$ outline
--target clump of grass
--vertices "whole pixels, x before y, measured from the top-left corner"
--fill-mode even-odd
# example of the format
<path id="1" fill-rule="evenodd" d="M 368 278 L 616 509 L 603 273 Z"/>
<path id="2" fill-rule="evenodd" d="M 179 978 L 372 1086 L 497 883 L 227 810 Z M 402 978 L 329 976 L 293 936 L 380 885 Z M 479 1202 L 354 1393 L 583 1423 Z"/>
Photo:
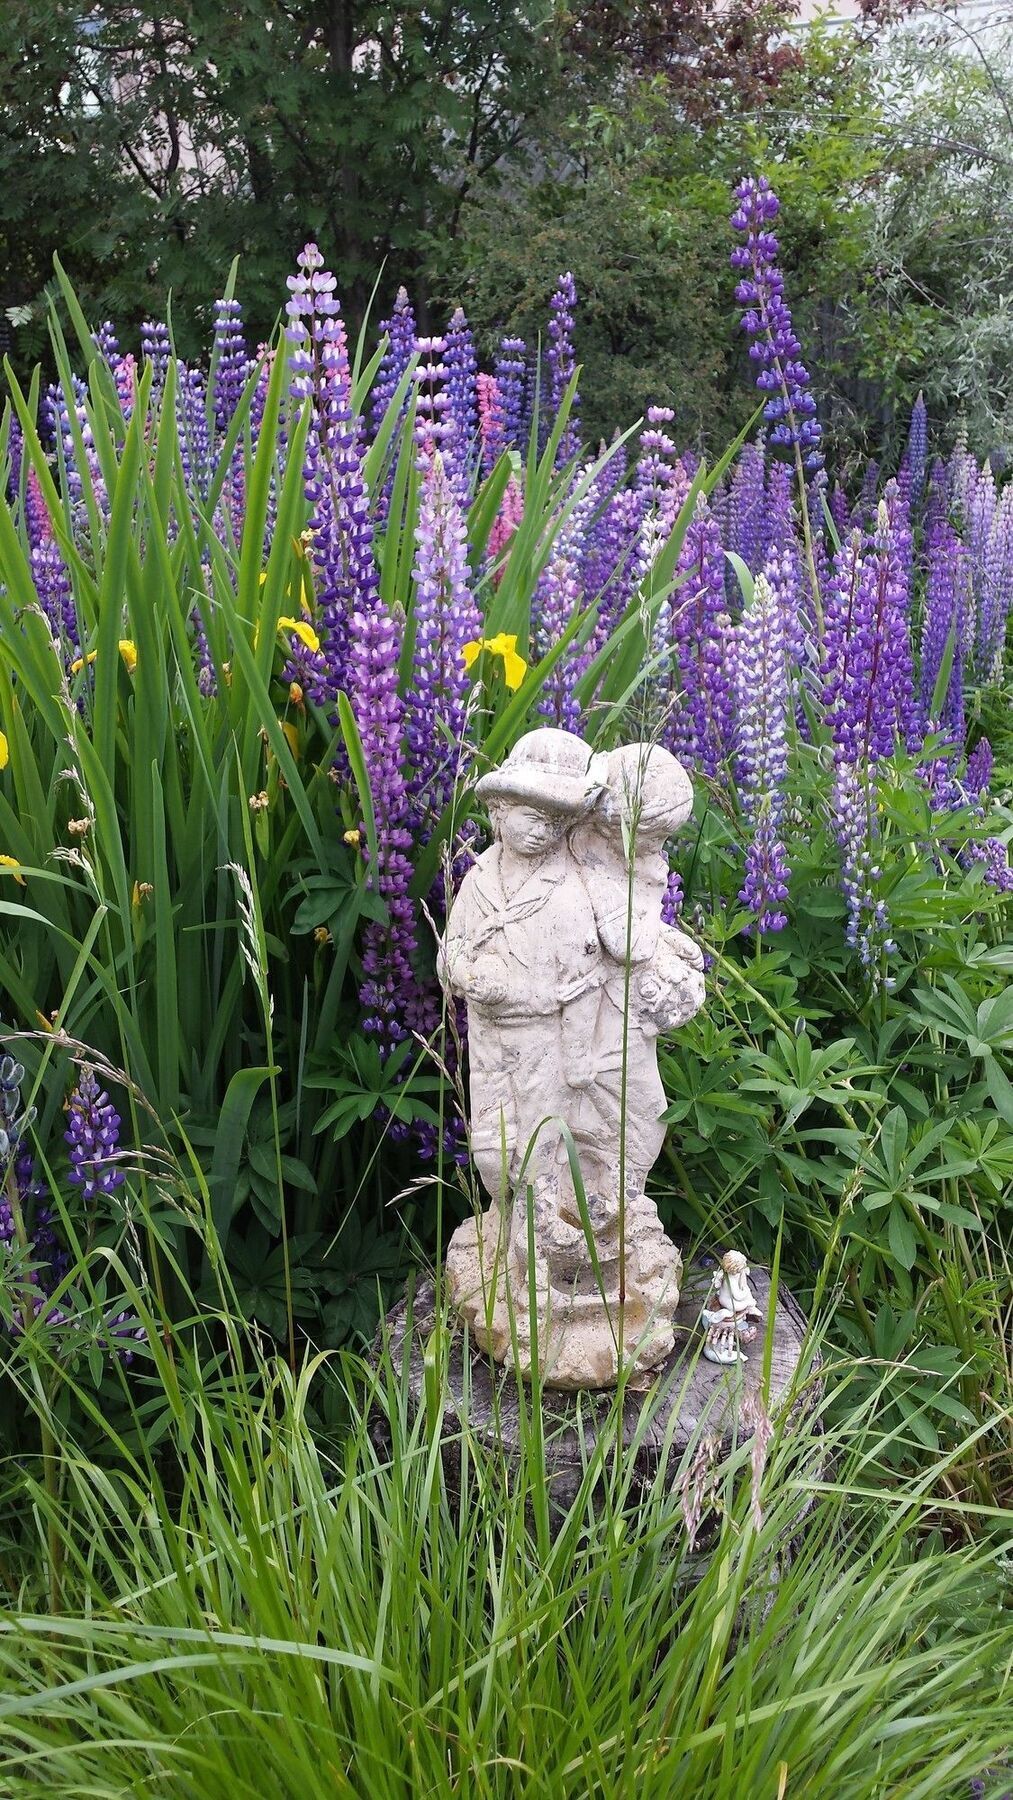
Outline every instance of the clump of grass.
<path id="1" fill-rule="evenodd" d="M 710 1796 L 832 1794 L 842 1800 L 959 1795 L 1004 1753 L 1013 1698 L 1013 1614 L 1000 1550 L 987 1531 L 954 1549 L 925 1532 L 952 1459 L 892 1493 L 878 1480 L 883 1434 L 875 1422 L 892 1376 L 837 1424 L 850 1369 L 834 1367 L 827 1397 L 791 1435 L 775 1429 L 762 1473 L 743 1444 L 717 1482 L 718 1540 L 703 1569 L 688 1553 L 682 1482 L 662 1479 L 638 1498 L 627 1459 L 603 1453 L 589 1465 L 582 1490 L 551 1532 L 539 1432 L 530 1433 L 514 1475 L 463 1432 L 461 1490 L 448 1488 L 439 1448 L 439 1358 L 433 1404 L 412 1416 L 398 1367 L 312 1358 L 294 1374 L 282 1360 L 250 1359 L 250 1348 L 226 1318 L 219 1364 L 179 1348 L 171 1365 L 150 1333 L 169 1427 L 159 1452 L 117 1441 L 113 1468 L 65 1443 L 59 1501 L 38 1484 L 31 1495 L 39 1532 L 61 1536 L 64 1608 L 60 1617 L 12 1607 L 0 1620 L 0 1769 L 5 1793 L 226 1797 L 372 1795 Z M 320 1432 L 320 1407 L 340 1399 L 345 1417 L 338 1437 Z M 797 1551 L 772 1587 L 769 1573 L 793 1533 Z M 386 1447 L 368 1430 L 370 1406 L 387 1416 Z"/>

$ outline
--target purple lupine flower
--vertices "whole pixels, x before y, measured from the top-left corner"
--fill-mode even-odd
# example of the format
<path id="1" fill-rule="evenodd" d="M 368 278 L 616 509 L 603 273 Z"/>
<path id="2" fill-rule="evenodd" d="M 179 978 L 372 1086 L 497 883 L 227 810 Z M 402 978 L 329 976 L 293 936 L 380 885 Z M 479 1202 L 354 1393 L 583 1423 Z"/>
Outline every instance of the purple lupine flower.
<path id="1" fill-rule="evenodd" d="M 115 328 L 109 320 L 100 323 L 96 331 L 92 334 L 94 342 L 99 352 L 111 366 L 118 360 L 120 355 L 118 339 Z"/>
<path id="2" fill-rule="evenodd" d="M 784 786 L 788 771 L 787 734 L 790 700 L 785 640 L 780 604 L 769 582 L 761 573 L 756 579 L 752 598 L 735 630 L 733 673 L 736 704 L 736 764 L 743 815 L 749 829 L 744 882 L 738 900 L 753 914 L 757 933 L 783 929 L 788 919 L 781 906 L 788 893 L 789 866 L 783 835 L 785 804 Z"/>
<path id="3" fill-rule="evenodd" d="M 864 547 L 857 531 L 839 550 L 827 590 L 823 666 L 823 704 L 840 761 L 862 768 L 866 761 L 893 754 L 898 740 L 913 747 L 921 734 L 915 701 L 908 619 L 908 591 L 901 572 L 885 502 L 880 505 L 877 535 Z"/>
<path id="4" fill-rule="evenodd" d="M 438 450 L 425 458 L 416 539 L 416 558 L 412 573 L 415 593 L 412 611 L 415 631 L 412 676 L 406 711 L 407 764 L 411 771 L 408 790 L 416 817 L 428 815 L 438 820 L 453 791 L 455 781 L 465 757 L 468 679 L 463 654 L 464 645 L 481 637 L 480 617 L 472 592 L 465 519 L 443 456 Z"/>
<path id="5" fill-rule="evenodd" d="M 287 279 L 291 295 L 287 308 L 292 397 L 312 402 L 312 419 L 306 447 L 303 488 L 312 508 L 313 561 L 318 571 L 320 618 L 325 644 L 313 672 L 315 697 L 324 704 L 345 686 L 350 621 L 355 611 L 372 609 L 378 578 L 373 548 L 373 531 L 362 461 L 362 421 L 354 415 L 346 333 L 335 294 L 335 277 L 323 269 L 323 259 L 315 245 L 308 244 L 298 258 L 299 274 Z"/>
<path id="6" fill-rule="evenodd" d="M 968 792 L 980 800 L 987 794 L 991 781 L 993 761 L 992 747 L 987 736 L 982 736 L 967 758 L 964 784 Z"/>
<path id="7" fill-rule="evenodd" d="M 1001 893 L 1013 893 L 1013 869 L 1010 865 L 1008 848 L 1002 840 L 994 835 L 982 840 L 972 840 L 966 844 L 962 859 L 967 867 L 975 863 L 983 865 L 986 884 Z"/>
<path id="8" fill-rule="evenodd" d="M 857 502 L 851 516 L 851 527 L 864 530 L 872 530 L 877 515 L 880 466 L 877 460 L 870 458 L 867 462 Z"/>
<path id="9" fill-rule="evenodd" d="M 635 476 L 635 492 L 639 499 L 637 560 L 633 575 L 634 585 L 645 580 L 670 536 L 680 509 L 690 490 L 690 483 L 673 441 L 664 428 L 675 418 L 672 409 L 650 406 L 647 415 L 647 428 L 643 431 Z M 663 689 L 667 684 L 666 708 L 670 708 L 673 666 L 670 653 L 673 603 L 670 595 L 660 602 L 655 615 L 652 639 L 652 653 L 659 658 L 657 665 Z"/>
<path id="10" fill-rule="evenodd" d="M 765 450 L 762 440 L 743 447 L 736 464 L 729 492 L 728 518 L 726 541 L 728 550 L 739 555 L 754 576 L 762 569 L 767 553 L 767 525 L 768 505 Z M 728 569 L 734 581 L 734 572 Z"/>
<path id="11" fill-rule="evenodd" d="M 416 340 L 420 361 L 414 376 L 417 392 L 415 432 L 416 442 L 421 452 L 430 454 L 437 448 L 442 449 L 448 458 L 452 458 L 453 421 L 450 415 L 450 397 L 446 390 L 448 370 L 445 360 L 446 341 L 442 336 L 420 337 Z"/>
<path id="12" fill-rule="evenodd" d="M 119 1163 L 119 1135 L 121 1121 L 105 1090 L 101 1089 L 93 1069 L 86 1064 L 69 1099 L 65 1140 L 70 1147 L 70 1181 L 80 1188 L 86 1201 L 94 1200 L 99 1194 L 111 1194 L 124 1182 L 124 1172 Z"/>
<path id="13" fill-rule="evenodd" d="M 553 423 L 558 415 L 564 395 L 576 369 L 572 338 L 577 297 L 573 273 L 567 272 L 559 277 L 550 304 L 547 357 L 549 369 L 549 419 Z M 556 465 L 561 468 L 579 452 L 579 441 L 577 426 L 578 395 L 574 392 L 567 421 L 556 452 Z"/>
<path id="14" fill-rule="evenodd" d="M 142 360 L 150 360 L 153 370 L 152 387 L 151 391 L 153 396 L 162 389 L 172 350 L 168 329 L 165 323 L 160 321 L 146 320 L 142 323 L 140 331 Z"/>
<path id="15" fill-rule="evenodd" d="M 557 533 L 548 562 L 538 581 L 533 609 L 535 649 L 540 658 L 559 641 L 584 601 L 581 580 L 580 552 L 583 539 L 582 518 L 583 508 L 576 508 Z M 588 651 L 573 639 L 555 664 L 543 685 L 539 706 L 540 717 L 563 729 L 578 733 L 582 714 L 573 688 L 589 662 Z"/>
<path id="16" fill-rule="evenodd" d="M 808 590 L 802 574 L 801 554 L 796 543 L 788 542 L 780 553 L 771 548 L 763 573 L 773 593 L 780 619 L 785 651 L 787 678 L 792 692 L 797 696 L 801 686 L 802 669 L 810 667 L 814 645 L 808 631 L 803 599 Z"/>
<path id="17" fill-rule="evenodd" d="M 79 628 L 70 575 L 55 540 L 48 535 L 31 549 L 32 576 L 40 602 L 54 636 L 61 643 L 65 663 L 69 664 L 80 652 Z"/>
<path id="18" fill-rule="evenodd" d="M 735 229 L 746 234 L 746 243 L 732 250 L 731 264 L 744 275 L 735 290 L 736 299 L 747 308 L 741 325 L 752 340 L 749 355 L 757 367 L 756 386 L 768 396 L 763 414 L 770 426 L 769 441 L 773 447 L 797 448 L 806 469 L 815 470 L 823 465 L 819 448 L 821 431 L 807 371 L 801 359 L 801 349 L 784 296 L 784 282 L 776 261 L 780 244 L 769 228 L 779 210 L 779 200 L 765 177 L 746 177 L 735 190 L 736 208 L 730 221 Z"/>
<path id="19" fill-rule="evenodd" d="M 873 985 L 893 986 L 892 978 L 881 975 L 883 960 L 895 953 L 886 904 L 877 889 L 883 873 L 875 857 L 878 837 L 875 765 L 867 762 L 860 767 L 840 757 L 837 764 L 833 795 L 834 829 L 842 852 L 842 884 L 848 909 L 846 940 L 857 951 L 862 965 L 869 971 Z"/>
<path id="20" fill-rule="evenodd" d="M 839 482 L 835 482 L 829 502 L 830 513 L 840 542 L 842 542 L 851 528 L 851 508 L 845 492 Z"/>
<path id="21" fill-rule="evenodd" d="M 972 533 L 971 555 L 976 595 L 975 670 L 980 681 L 991 684 L 1000 682 L 1005 652 L 1007 623 L 1013 602 L 1013 488 L 1007 487 L 998 503 L 991 507 L 986 529 Z"/>
<path id="22" fill-rule="evenodd" d="M 966 548 L 947 521 L 942 521 L 934 530 L 927 546 L 928 569 L 921 643 L 920 693 L 923 716 L 931 727 L 944 729 L 955 748 L 963 744 L 965 730 L 963 669 L 970 598 L 970 559 Z M 938 719 L 932 716 L 932 699 L 949 639 L 954 642 L 951 674 Z"/>
<path id="23" fill-rule="evenodd" d="M 178 369 L 177 407 L 180 453 L 187 488 L 202 500 L 207 497 L 212 477 L 212 447 L 208 421 L 206 385 L 202 371 L 179 362 Z"/>
<path id="24" fill-rule="evenodd" d="M 452 459 L 452 473 L 462 505 L 468 504 L 478 451 L 477 362 L 472 332 L 463 310 L 459 306 L 453 313 L 445 337 L 446 392 L 449 400 L 448 415 L 453 427 L 449 442 Z"/>
<path id="25" fill-rule="evenodd" d="M 912 409 L 905 458 L 912 506 L 916 506 L 920 500 L 925 482 L 927 463 L 927 411 L 922 392 L 919 392 Z"/>
<path id="26" fill-rule="evenodd" d="M 214 352 L 215 356 L 213 401 L 216 425 L 220 433 L 226 432 L 239 403 L 251 367 L 242 326 L 242 308 L 239 300 L 222 298 L 214 302 Z"/>
<path id="27" fill-rule="evenodd" d="M 362 957 L 364 980 L 360 989 L 364 1029 L 379 1035 L 388 1047 L 403 1039 L 417 1015 L 417 982 L 411 965 L 416 946 L 414 909 L 409 895 L 411 834 L 406 825 L 409 809 L 401 756 L 405 709 L 398 693 L 399 635 L 386 607 L 375 591 L 369 603 L 351 615 L 348 655 L 348 695 L 359 732 L 370 785 L 377 836 L 378 866 L 370 872 L 370 884 L 386 903 L 387 921 L 367 921 Z"/>
<path id="28" fill-rule="evenodd" d="M 598 609 L 589 645 L 592 655 L 602 648 L 624 615 L 640 577 L 639 549 L 643 522 L 643 497 L 636 487 L 624 487 L 610 496 L 585 535 L 581 563 L 581 587 L 588 603 L 597 601 Z"/>
<path id="29" fill-rule="evenodd" d="M 714 776 L 729 755 L 733 736 L 733 701 L 730 674 L 731 625 L 725 607 L 724 557 L 719 528 L 701 495 L 680 552 L 678 574 L 682 578 L 673 595 L 671 631 L 681 689 L 678 704 L 664 728 L 665 745 L 707 775 Z"/>
<path id="30" fill-rule="evenodd" d="M 499 430 L 503 447 L 523 452 L 526 447 L 526 404 L 527 349 L 524 339 L 516 337 L 503 337 L 494 368 L 494 378 L 496 382 Z"/>
<path id="31" fill-rule="evenodd" d="M 387 346 L 379 366 L 371 397 L 371 419 L 374 435 L 379 428 L 416 351 L 416 320 L 407 291 L 403 285 L 398 290 L 390 317 L 380 323 L 380 335 L 387 338 Z"/>
<path id="32" fill-rule="evenodd" d="M 682 880 L 678 870 L 672 867 L 669 873 L 662 902 L 662 922 L 673 926 L 681 915 L 684 902 L 684 894 Z"/>

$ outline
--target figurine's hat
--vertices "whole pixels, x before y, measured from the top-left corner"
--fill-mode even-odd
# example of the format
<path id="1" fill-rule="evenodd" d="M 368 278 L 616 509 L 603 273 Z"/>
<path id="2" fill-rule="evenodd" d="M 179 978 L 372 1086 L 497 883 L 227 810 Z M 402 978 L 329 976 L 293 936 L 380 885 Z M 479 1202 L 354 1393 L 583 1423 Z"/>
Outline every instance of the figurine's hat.
<path id="1" fill-rule="evenodd" d="M 592 806 L 605 786 L 607 774 L 606 757 L 593 751 L 579 736 L 554 727 L 540 727 L 529 732 L 519 739 L 502 765 L 480 778 L 475 791 L 484 800 L 510 800 L 542 810 L 577 816 Z"/>
<path id="2" fill-rule="evenodd" d="M 609 817 L 622 817 L 636 829 L 637 824 L 674 833 L 691 816 L 693 805 L 693 787 L 686 770 L 668 750 L 656 743 L 635 743 L 619 747 L 608 754 L 608 779 L 604 809 Z"/>

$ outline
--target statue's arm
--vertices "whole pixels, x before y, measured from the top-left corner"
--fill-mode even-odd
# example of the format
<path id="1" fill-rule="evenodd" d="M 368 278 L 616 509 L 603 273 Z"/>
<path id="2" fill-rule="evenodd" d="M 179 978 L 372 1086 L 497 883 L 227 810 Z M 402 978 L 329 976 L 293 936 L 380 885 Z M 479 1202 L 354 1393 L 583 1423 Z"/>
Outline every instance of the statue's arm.
<path id="1" fill-rule="evenodd" d="M 481 930 L 482 916 L 475 902 L 472 870 L 468 873 L 451 908 L 445 933 L 437 952 L 437 973 L 445 991 L 459 996 L 467 1002 L 489 1007 L 497 1005 L 506 998 L 506 986 L 496 953 L 495 937 Z"/>

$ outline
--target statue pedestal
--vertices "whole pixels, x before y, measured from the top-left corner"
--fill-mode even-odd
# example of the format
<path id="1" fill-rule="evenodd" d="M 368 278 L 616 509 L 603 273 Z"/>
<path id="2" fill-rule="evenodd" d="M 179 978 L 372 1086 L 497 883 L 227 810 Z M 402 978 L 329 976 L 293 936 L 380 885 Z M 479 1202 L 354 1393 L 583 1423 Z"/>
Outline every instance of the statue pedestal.
<path id="1" fill-rule="evenodd" d="M 697 1265 L 689 1267 L 674 1320 L 675 1346 L 648 1392 L 627 1391 L 624 1401 L 623 1447 L 633 1460 L 633 1490 L 650 1487 L 663 1463 L 674 1481 L 688 1445 L 702 1434 L 711 1440 L 718 1466 L 734 1445 L 748 1440 L 761 1403 L 766 1319 L 770 1302 L 770 1277 L 764 1269 L 753 1269 L 754 1290 L 764 1317 L 745 1362 L 729 1367 L 704 1360 L 699 1315 L 713 1272 Z M 477 1445 L 509 1463 L 518 1461 L 521 1430 L 516 1377 L 479 1350 L 462 1324 L 453 1327 L 448 1353 L 442 1456 L 449 1488 L 458 1492 L 462 1426 Z M 575 1499 L 612 1399 L 609 1391 L 544 1389 L 542 1408 L 545 1456 L 554 1510 L 561 1516 Z M 434 1283 L 421 1281 L 412 1300 L 402 1300 L 388 1313 L 384 1328 L 395 1370 L 405 1378 L 410 1407 L 426 1408 L 425 1350 L 437 1320 Z M 768 1413 L 779 1412 L 799 1362 L 807 1322 L 792 1294 L 781 1286 L 774 1315 Z M 370 1432 L 378 1446 L 386 1442 L 387 1424 L 376 1411 Z M 799 1418 L 817 1397 L 814 1383 L 798 1406 Z M 706 1548 L 706 1527 L 700 1532 L 700 1548 Z"/>

